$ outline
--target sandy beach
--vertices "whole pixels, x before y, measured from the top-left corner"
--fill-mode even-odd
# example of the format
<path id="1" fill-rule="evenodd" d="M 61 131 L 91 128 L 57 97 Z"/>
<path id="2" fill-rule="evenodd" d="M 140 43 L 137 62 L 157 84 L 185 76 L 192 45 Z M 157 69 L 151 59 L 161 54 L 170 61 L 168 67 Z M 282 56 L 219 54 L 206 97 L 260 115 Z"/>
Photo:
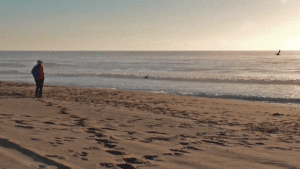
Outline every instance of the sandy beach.
<path id="1" fill-rule="evenodd" d="M 94 169 L 98 168 L 127 169 L 203 169 L 237 168 L 250 169 L 256 168 L 271 169 L 279 168 L 294 169 L 300 168 L 300 122 L 299 105 L 276 104 L 257 102 L 204 98 L 173 95 L 88 88 L 83 88 L 45 85 L 42 99 L 34 98 L 35 85 L 0 81 L 0 168 L 36 169 L 40 168 L 55 169 Z"/>

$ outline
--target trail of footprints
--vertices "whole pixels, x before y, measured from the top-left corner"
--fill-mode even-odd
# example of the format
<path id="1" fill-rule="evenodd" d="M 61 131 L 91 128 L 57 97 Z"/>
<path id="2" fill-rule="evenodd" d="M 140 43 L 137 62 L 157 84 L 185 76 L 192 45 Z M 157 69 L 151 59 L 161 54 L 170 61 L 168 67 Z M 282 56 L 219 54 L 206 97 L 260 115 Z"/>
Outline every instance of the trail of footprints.
<path id="1" fill-rule="evenodd" d="M 73 137 L 66 137 L 62 138 L 58 137 L 55 137 L 55 141 L 53 142 L 48 142 L 54 147 L 58 147 L 56 146 L 64 144 L 64 142 L 72 142 L 77 138 Z"/>
<path id="2" fill-rule="evenodd" d="M 66 108 L 61 107 L 59 114 L 67 116 L 72 120 L 68 123 L 58 124 L 54 121 L 49 120 L 41 122 L 46 125 L 60 125 L 69 127 L 74 126 L 85 128 L 85 132 L 89 135 L 84 139 L 91 140 L 95 140 L 99 144 L 103 146 L 103 149 L 95 146 L 87 147 L 82 148 L 85 150 L 104 151 L 107 153 L 121 158 L 122 163 L 118 164 L 110 163 L 99 163 L 99 166 L 107 168 L 114 168 L 118 167 L 124 169 L 136 169 L 136 166 L 144 165 L 151 166 L 151 160 L 159 161 L 159 155 L 145 155 L 139 158 L 129 156 L 131 155 L 123 148 L 118 146 L 118 140 L 105 134 L 105 131 L 113 131 L 118 130 L 113 127 L 108 125 L 101 128 L 87 127 L 88 119 L 86 118 L 81 118 L 75 115 L 70 115 Z M 269 130 L 262 128 L 266 125 L 262 123 L 255 126 L 251 125 L 245 126 L 248 132 L 243 132 L 232 130 L 221 131 L 214 133 L 196 133 L 193 135 L 179 135 L 182 141 L 177 143 L 182 146 L 180 149 L 171 149 L 167 152 L 163 153 L 164 156 L 182 156 L 193 152 L 194 151 L 205 151 L 192 145 L 205 144 L 214 144 L 219 146 L 223 146 L 231 144 L 235 145 L 242 145 L 251 148 L 251 145 L 265 145 L 264 140 L 269 140 L 260 134 L 256 136 L 251 135 L 251 131 L 260 131 L 269 133 L 273 132 L 273 128 Z M 194 127 L 193 124 L 183 123 L 175 125 L 166 123 L 148 124 L 144 125 L 151 130 L 145 132 L 149 135 L 153 134 L 154 135 L 138 141 L 145 143 L 150 143 L 154 141 L 170 141 L 175 138 L 166 133 L 153 130 L 158 127 L 163 127 L 166 125 L 170 125 L 167 127 L 174 127 L 190 129 Z M 197 120 L 195 124 L 199 126 L 224 125 L 228 124 L 229 126 L 240 125 L 238 122 L 233 122 L 229 123 L 228 120 L 214 120 L 212 115 L 210 119 Z M 49 142 L 54 148 L 67 142 L 72 142 L 77 138 L 73 137 L 55 137 L 54 141 Z M 73 150 L 69 150 L 73 157 L 80 157 L 82 161 L 88 161 L 89 152 L 85 151 L 77 152 Z M 134 127 L 134 123 L 135 123 L 145 120 L 137 116 L 133 116 L 134 119 L 128 120 L 126 124 L 119 124 L 119 127 L 127 128 Z M 11 120 L 16 123 L 15 127 L 20 127 L 26 129 L 34 129 L 34 127 L 30 125 L 30 121 L 24 120 Z M 124 131 L 131 139 L 128 140 L 137 140 L 133 136 L 138 133 L 135 131 Z M 15 116 L 12 114 L 0 114 L 0 119 L 11 119 Z M 99 120 L 99 123 L 113 122 L 115 120 L 110 118 L 106 118 L 103 120 Z M 269 149 L 291 150 L 289 148 L 275 147 L 266 147 L 264 148 Z M 57 155 L 47 155 L 47 157 L 61 159 L 65 158 Z M 254 143 L 249 143 L 248 137 L 253 139 L 258 141 Z M 197 140 L 193 142 L 186 140 L 187 138 Z M 282 143 L 289 138 L 282 137 Z M 162 121 L 162 119 L 154 119 L 158 122 Z M 32 117 L 25 115 L 21 115 L 25 117 Z M 37 140 L 39 139 L 32 138 L 32 140 Z M 276 114 L 272 116 L 280 116 Z M 238 120 L 237 118 L 232 120 Z"/>
<path id="3" fill-rule="evenodd" d="M 69 127 L 75 126 L 79 127 L 86 128 L 85 132 L 89 135 L 84 139 L 91 140 L 95 140 L 99 144 L 103 146 L 103 149 L 94 146 L 88 147 L 83 147 L 84 151 L 77 152 L 73 150 L 67 150 L 74 155 L 71 157 L 77 158 L 79 157 L 83 162 L 89 160 L 89 154 L 87 151 L 93 150 L 96 151 L 104 151 L 109 154 L 116 156 L 117 158 L 121 157 L 121 161 L 114 163 L 99 163 L 100 166 L 107 168 L 114 168 L 116 167 L 124 169 L 136 169 L 137 167 L 142 165 L 151 166 L 151 161 L 159 159 L 159 155 L 145 155 L 139 158 L 134 157 L 130 157 L 130 154 L 126 152 L 124 148 L 118 146 L 118 141 L 111 136 L 105 135 L 105 131 L 112 131 L 116 130 L 115 128 L 108 126 L 100 128 L 91 127 L 87 127 L 88 119 L 79 117 L 74 115 L 70 115 L 67 110 L 62 108 L 60 114 L 67 116 L 72 120 L 68 123 L 64 123 L 58 124 L 54 120 L 50 120 L 42 121 L 41 124 L 52 126 L 55 125 L 59 125 Z M 165 137 L 170 135 L 164 132 L 159 132 L 154 130 L 150 130 L 145 133 L 152 135 L 153 133 L 153 136 L 145 138 L 144 140 L 140 140 L 141 142 L 148 143 L 152 142 L 156 140 L 161 141 L 170 141 L 173 137 Z M 190 150 L 198 151 L 202 150 L 195 147 L 189 146 L 188 147 L 189 143 L 179 143 L 183 146 L 182 149 L 170 149 L 170 152 L 163 153 L 162 155 L 167 156 L 180 156 L 190 152 L 186 150 Z M 55 137 L 53 141 L 49 141 L 49 144 L 54 147 L 58 147 L 68 142 L 72 142 L 76 140 L 76 137 Z M 15 127 L 21 127 L 25 129 L 33 129 L 34 127 L 30 125 L 30 121 L 22 120 L 12 120 L 16 123 Z M 57 155 L 46 155 L 46 157 L 55 158 L 61 160 L 65 159 L 65 157 Z M 161 127 L 165 125 L 160 123 L 151 125 L 147 124 L 149 129 L 157 127 Z M 127 121 L 132 124 L 144 120 L 136 117 L 137 118 Z M 124 131 L 130 136 L 137 134 L 137 131 Z M 183 123 L 179 126 L 185 128 L 190 128 L 191 126 Z M 128 125 L 120 124 L 119 127 L 134 127 L 134 125 Z M 100 122 L 101 123 L 114 120 L 108 118 Z M 1 115 L 5 118 L 10 118 L 14 115 Z M 38 141 L 40 139 L 32 138 L 33 141 Z M 136 140 L 136 138 L 131 140 Z"/>
<path id="4" fill-rule="evenodd" d="M 105 168 L 115 168 L 117 167 L 125 169 L 136 169 L 136 167 L 141 165 L 152 166 L 151 161 L 159 159 L 159 155 L 144 155 L 143 157 L 139 158 L 134 157 L 130 157 L 130 154 L 125 151 L 127 150 L 117 145 L 119 144 L 118 140 L 111 136 L 105 135 L 105 130 L 111 130 L 109 131 L 117 130 L 110 127 L 97 128 L 93 127 L 88 127 L 85 132 L 90 135 L 85 139 L 91 140 L 95 140 L 98 144 L 102 145 L 105 152 L 115 156 L 118 158 L 121 157 L 121 161 L 124 161 L 125 163 L 118 164 L 116 163 L 99 163 L 99 165 Z M 170 152 L 161 155 L 168 156 L 180 156 L 191 152 L 189 151 L 204 151 L 200 149 L 189 145 L 189 143 L 181 142 L 182 148 L 180 149 L 170 149 Z M 144 140 L 139 140 L 142 142 L 149 143 L 156 140 L 163 141 L 170 141 L 173 137 L 164 137 L 170 134 L 164 132 L 160 132 L 151 130 L 145 133 L 151 134 L 158 135 L 156 136 L 149 137 Z M 130 137 L 138 132 L 133 131 L 125 131 Z M 101 148 L 95 147 L 87 147 L 83 149 L 90 150 L 98 150 Z M 76 153 L 75 157 L 76 156 L 82 156 L 87 154 Z M 131 120 L 132 123 L 142 120 L 141 118 L 137 120 Z M 118 126 L 122 127 L 122 124 Z M 102 123 L 104 122 L 106 121 L 102 121 Z M 163 135 L 165 136 L 158 136 Z"/>

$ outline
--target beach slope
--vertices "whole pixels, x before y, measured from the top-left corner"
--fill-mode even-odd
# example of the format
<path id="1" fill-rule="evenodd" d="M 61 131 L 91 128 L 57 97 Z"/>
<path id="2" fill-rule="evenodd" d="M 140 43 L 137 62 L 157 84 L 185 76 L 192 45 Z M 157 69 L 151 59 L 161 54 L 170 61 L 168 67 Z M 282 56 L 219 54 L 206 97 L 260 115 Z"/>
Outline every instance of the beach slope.
<path id="1" fill-rule="evenodd" d="M 56 86 L 45 86 L 42 100 L 33 97 L 35 85 L 0 81 L 0 168 L 23 168 L 27 169 L 46 168 L 50 169 L 55 168 L 63 169 L 67 168 L 90 169 L 100 168 L 127 169 L 149 168 L 158 169 L 199 169 L 239 168 L 248 169 L 256 168 L 273 169 L 278 168 L 297 169 L 300 165 L 299 157 L 300 151 L 300 123 L 299 106 L 219 99 L 213 99 L 150 93 L 110 90 Z"/>

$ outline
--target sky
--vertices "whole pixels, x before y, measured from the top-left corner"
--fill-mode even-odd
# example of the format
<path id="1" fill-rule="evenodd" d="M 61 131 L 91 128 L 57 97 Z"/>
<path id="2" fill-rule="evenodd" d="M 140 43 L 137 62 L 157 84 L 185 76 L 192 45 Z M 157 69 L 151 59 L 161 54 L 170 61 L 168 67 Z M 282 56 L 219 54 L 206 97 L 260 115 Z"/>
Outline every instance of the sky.
<path id="1" fill-rule="evenodd" d="M 0 0 L 0 50 L 29 50 L 48 51 L 91 50 L 95 51 L 112 50 L 122 51 L 127 50 L 250 50 L 300 50 L 300 0 L 62 0 Z"/>

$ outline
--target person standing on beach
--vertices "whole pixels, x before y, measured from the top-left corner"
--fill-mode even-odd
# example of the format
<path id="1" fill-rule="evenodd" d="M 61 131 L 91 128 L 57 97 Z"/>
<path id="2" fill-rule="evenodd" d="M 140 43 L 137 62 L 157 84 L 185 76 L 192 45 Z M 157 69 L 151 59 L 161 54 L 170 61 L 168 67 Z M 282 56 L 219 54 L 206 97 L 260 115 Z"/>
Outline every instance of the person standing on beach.
<path id="1" fill-rule="evenodd" d="M 35 79 L 36 85 L 36 93 L 35 93 L 37 98 L 41 98 L 42 97 L 42 93 L 44 80 L 44 69 L 42 65 L 43 62 L 40 60 L 38 60 L 37 63 L 38 64 L 34 66 L 31 72 L 33 75 Z"/>

